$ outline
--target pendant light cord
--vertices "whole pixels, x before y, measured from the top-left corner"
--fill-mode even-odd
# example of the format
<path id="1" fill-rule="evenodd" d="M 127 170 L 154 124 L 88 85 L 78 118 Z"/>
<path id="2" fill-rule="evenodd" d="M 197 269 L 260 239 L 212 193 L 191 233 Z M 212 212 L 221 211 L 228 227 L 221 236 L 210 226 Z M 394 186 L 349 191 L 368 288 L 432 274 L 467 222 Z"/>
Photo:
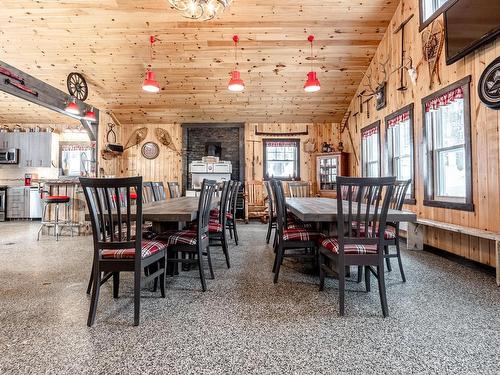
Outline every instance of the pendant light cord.
<path id="1" fill-rule="evenodd" d="M 150 62 L 149 67 L 152 68 L 153 56 L 153 43 L 155 42 L 155 38 L 154 36 L 150 36 L 150 49 L 149 47 L 150 55 Z"/>
<path id="2" fill-rule="evenodd" d="M 237 54 L 237 46 L 239 41 L 239 37 L 236 35 L 234 35 L 233 38 L 234 43 L 235 57 L 235 61 L 234 70 L 237 70 L 238 65 Z"/>

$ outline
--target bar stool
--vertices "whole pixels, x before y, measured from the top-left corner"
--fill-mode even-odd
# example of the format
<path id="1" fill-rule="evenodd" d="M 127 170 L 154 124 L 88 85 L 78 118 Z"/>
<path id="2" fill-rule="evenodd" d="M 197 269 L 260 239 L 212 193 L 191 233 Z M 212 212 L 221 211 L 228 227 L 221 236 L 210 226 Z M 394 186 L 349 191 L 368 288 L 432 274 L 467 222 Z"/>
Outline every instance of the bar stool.
<path id="1" fill-rule="evenodd" d="M 41 231 L 45 227 L 54 227 L 54 232 L 56 237 L 56 241 L 58 241 L 59 235 L 59 227 L 62 225 L 66 225 L 70 222 L 69 218 L 70 212 L 70 197 L 62 195 L 63 196 L 54 196 L 48 195 L 42 198 L 43 209 L 41 225 L 38 232 L 37 237 L 37 241 L 39 240 Z M 47 210 L 50 205 L 55 205 L 55 220 L 50 220 L 47 216 Z M 59 220 L 59 205 L 64 203 L 66 211 L 66 220 Z M 71 230 L 71 236 L 73 236 L 73 230 Z"/>

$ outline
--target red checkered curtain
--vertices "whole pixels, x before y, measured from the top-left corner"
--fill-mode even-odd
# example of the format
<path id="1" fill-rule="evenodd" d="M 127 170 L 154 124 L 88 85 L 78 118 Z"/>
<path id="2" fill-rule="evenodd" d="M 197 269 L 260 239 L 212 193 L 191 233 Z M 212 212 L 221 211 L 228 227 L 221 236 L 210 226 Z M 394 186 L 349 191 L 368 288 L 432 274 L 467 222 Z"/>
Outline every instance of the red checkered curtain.
<path id="1" fill-rule="evenodd" d="M 387 124 L 388 128 L 392 128 L 398 125 L 402 122 L 406 121 L 409 119 L 410 115 L 409 111 L 407 111 L 388 120 Z"/>
<path id="2" fill-rule="evenodd" d="M 373 135 L 378 133 L 378 127 L 374 126 L 374 127 L 367 129 L 362 132 L 362 138 L 365 139 Z"/>
<path id="3" fill-rule="evenodd" d="M 269 147 L 296 147 L 296 143 L 294 142 L 282 140 L 278 140 L 274 141 L 266 141 L 266 146 Z"/>
<path id="4" fill-rule="evenodd" d="M 425 103 L 425 111 L 428 112 L 439 109 L 439 107 L 448 105 L 456 100 L 464 98 L 463 87 L 459 87 L 452 90 Z"/>

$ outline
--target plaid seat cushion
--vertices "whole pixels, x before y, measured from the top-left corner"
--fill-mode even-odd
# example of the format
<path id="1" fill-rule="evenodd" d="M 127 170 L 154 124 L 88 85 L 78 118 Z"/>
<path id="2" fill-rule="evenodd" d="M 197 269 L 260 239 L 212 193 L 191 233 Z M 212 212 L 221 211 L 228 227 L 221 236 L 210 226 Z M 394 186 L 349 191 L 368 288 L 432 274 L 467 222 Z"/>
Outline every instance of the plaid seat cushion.
<path id="1" fill-rule="evenodd" d="M 178 231 L 171 235 L 170 236 L 168 240 L 168 246 L 172 246 L 181 244 L 190 245 L 196 245 L 198 240 L 197 235 L 197 231 L 193 230 L 181 230 L 183 231 Z"/>
<path id="2" fill-rule="evenodd" d="M 217 208 L 215 208 L 210 211 L 210 217 L 213 218 L 218 218 L 219 216 L 219 209 Z"/>
<path id="3" fill-rule="evenodd" d="M 222 226 L 220 223 L 211 221 L 210 223 L 209 221 L 209 233 L 217 233 L 222 232 Z"/>
<path id="4" fill-rule="evenodd" d="M 227 214 L 226 212 L 226 217 L 228 220 L 232 220 L 233 218 L 233 214 L 228 212 Z"/>
<path id="5" fill-rule="evenodd" d="M 344 254 L 377 254 L 377 245 L 365 245 L 349 244 L 345 244 L 344 247 Z M 318 242 L 320 246 L 334 253 L 339 254 L 339 245 L 337 237 L 329 237 L 321 235 Z"/>
<path id="6" fill-rule="evenodd" d="M 286 241 L 314 241 L 318 239 L 319 237 L 319 233 L 307 230 L 308 229 L 300 228 L 288 228 L 284 230 L 283 236 L 283 240 Z"/>
<path id="7" fill-rule="evenodd" d="M 166 248 L 167 244 L 163 241 L 151 240 L 143 240 L 141 247 L 141 258 L 144 259 L 159 252 Z M 110 258 L 117 259 L 133 259 L 135 256 L 135 249 L 106 249 L 101 252 L 102 258 L 108 259 Z"/>
<path id="8" fill-rule="evenodd" d="M 384 234 L 384 238 L 387 240 L 395 239 L 396 237 L 396 230 L 394 227 L 390 226 L 386 226 L 386 228 Z M 364 224 L 361 224 L 359 227 L 354 229 L 358 230 L 361 236 L 364 237 L 366 229 Z M 373 226 L 369 226 L 368 229 L 368 233 L 371 234 L 373 230 Z M 376 234 L 377 232 L 377 228 L 375 232 Z"/>

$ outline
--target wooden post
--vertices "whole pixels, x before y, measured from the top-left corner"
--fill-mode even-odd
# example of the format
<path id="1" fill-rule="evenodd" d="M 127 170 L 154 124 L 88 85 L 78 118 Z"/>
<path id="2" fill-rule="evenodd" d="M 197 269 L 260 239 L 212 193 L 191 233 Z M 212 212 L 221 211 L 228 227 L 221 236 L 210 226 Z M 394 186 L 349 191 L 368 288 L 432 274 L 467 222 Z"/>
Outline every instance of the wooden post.
<path id="1" fill-rule="evenodd" d="M 424 226 L 420 225 L 417 223 L 408 222 L 407 233 L 407 250 L 423 250 L 424 244 Z"/>

